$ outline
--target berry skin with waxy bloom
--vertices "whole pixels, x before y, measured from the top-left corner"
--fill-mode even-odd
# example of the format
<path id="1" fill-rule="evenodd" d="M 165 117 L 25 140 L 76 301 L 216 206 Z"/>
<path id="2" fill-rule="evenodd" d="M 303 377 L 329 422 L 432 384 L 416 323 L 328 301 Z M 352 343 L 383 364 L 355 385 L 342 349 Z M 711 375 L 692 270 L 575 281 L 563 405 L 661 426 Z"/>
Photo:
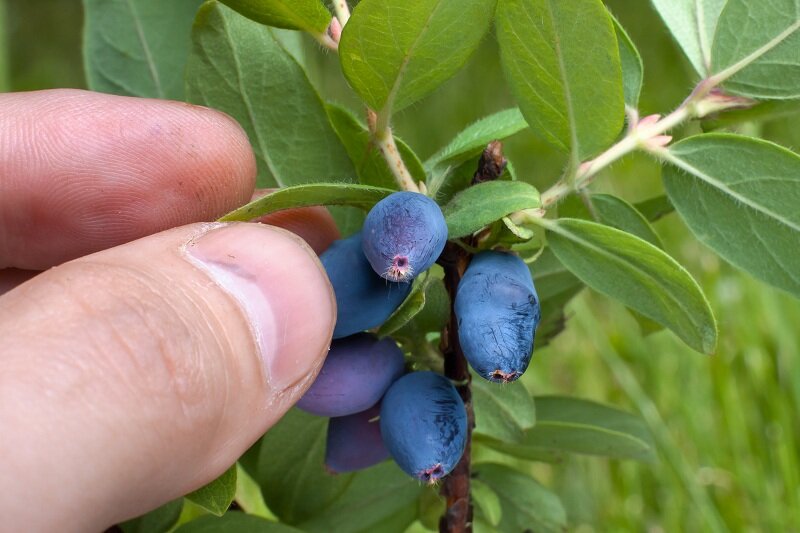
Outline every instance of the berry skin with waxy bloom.
<path id="1" fill-rule="evenodd" d="M 377 419 L 380 413 L 380 406 L 376 405 L 365 411 L 342 417 L 337 417 L 329 419 L 326 444 L 325 465 L 330 472 L 337 473 L 351 472 L 369 467 L 388 459 L 390 455 L 383 442 L 380 430 L 380 425 Z"/>
<path id="2" fill-rule="evenodd" d="M 391 338 L 379 339 L 372 334 L 362 333 L 345 338 L 334 340 L 321 370 L 313 383 L 296 405 L 306 412 L 320 416 L 339 417 L 361 412 L 375 405 L 381 398 L 392 383 L 402 375 L 404 366 L 404 354 Z"/>
<path id="3" fill-rule="evenodd" d="M 448 232 L 446 222 L 438 204 L 423 194 L 404 191 L 391 194 L 373 206 L 366 218 L 363 228 L 363 247 L 364 253 L 375 272 L 388 280 L 398 282 L 408 282 L 432 266 L 442 252 L 446 243 Z"/>
<path id="4" fill-rule="evenodd" d="M 424 482 L 433 483 L 445 476 L 455 467 L 464 452 L 467 436 L 467 413 L 463 402 L 452 383 L 442 375 L 427 371 L 406 374 L 391 386 L 382 400 L 380 426 L 384 442 L 391 455 L 400 468 L 413 477 Z"/>
<path id="5" fill-rule="evenodd" d="M 336 241 L 319 257 L 334 289 L 337 308 L 337 319 L 333 334 L 334 339 L 345 337 L 381 325 L 400 305 L 411 291 L 411 285 L 407 283 L 391 283 L 376 275 L 362 251 L 362 233 L 360 232 L 348 238 Z"/>
<path id="6" fill-rule="evenodd" d="M 530 361 L 536 328 L 541 316 L 539 300 L 528 267 L 521 258 L 509 253 L 484 250 L 473 258 L 457 288 L 455 303 L 455 312 L 458 324 L 458 334 L 462 350 L 471 367 L 483 378 L 496 382 L 510 382 L 518 379 L 527 368 Z"/>

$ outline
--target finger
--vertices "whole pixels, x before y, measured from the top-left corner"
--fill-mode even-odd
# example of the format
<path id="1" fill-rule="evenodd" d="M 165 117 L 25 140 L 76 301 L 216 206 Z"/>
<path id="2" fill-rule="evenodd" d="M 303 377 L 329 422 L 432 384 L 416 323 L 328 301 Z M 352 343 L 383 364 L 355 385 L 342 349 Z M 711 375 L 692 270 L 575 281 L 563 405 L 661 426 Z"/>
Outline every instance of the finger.
<path id="1" fill-rule="evenodd" d="M 74 90 L 55 90 L 0 95 L 0 232 L 0 269 L 7 266 L 40 270 L 83 255 L 189 222 L 213 220 L 247 201 L 253 191 L 256 163 L 245 133 L 231 117 L 210 109 L 176 102 L 115 96 Z"/>
<path id="2" fill-rule="evenodd" d="M 256 218 L 251 221 L 272 225 L 286 229 L 303 238 L 318 255 L 325 251 L 333 241 L 342 237 L 330 212 L 325 207 L 315 206 L 280 211 Z M 275 189 L 258 189 L 253 195 L 251 201 L 260 198 L 273 191 Z"/>
<path id="3" fill-rule="evenodd" d="M 5 527 L 15 531 L 64 531 L 65 523 L 77 531 L 94 531 L 144 512 L 202 486 L 223 472 L 301 396 L 325 359 L 335 320 L 335 304 L 328 281 L 315 255 L 300 239 L 285 231 L 258 224 L 191 225 L 162 233 L 52 268 L 0 298 L 0 455 L 4 462 L 0 474 L 0 513 Z"/>

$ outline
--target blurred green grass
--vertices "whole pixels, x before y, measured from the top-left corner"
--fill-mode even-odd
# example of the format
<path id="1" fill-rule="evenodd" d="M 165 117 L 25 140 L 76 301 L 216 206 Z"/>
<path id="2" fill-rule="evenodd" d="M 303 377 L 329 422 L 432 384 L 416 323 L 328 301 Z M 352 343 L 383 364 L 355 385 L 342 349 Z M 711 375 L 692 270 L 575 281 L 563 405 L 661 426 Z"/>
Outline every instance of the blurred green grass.
<path id="1" fill-rule="evenodd" d="M 729 267 L 695 241 L 677 217 L 671 214 L 656 225 L 671 254 L 684 264 L 703 286 L 719 321 L 720 343 L 717 354 L 710 357 L 692 352 L 667 331 L 641 337 L 636 323 L 622 306 L 587 291 L 570 305 L 567 331 L 546 348 L 536 353 L 525 384 L 538 394 L 570 394 L 613 404 L 641 414 L 655 433 L 659 460 L 652 464 L 574 457 L 557 466 L 537 465 L 534 471 L 563 497 L 574 531 L 800 531 L 800 369 L 800 302 Z M 81 8 L 79 0 L 0 0 L 0 90 L 27 90 L 57 87 L 85 87 L 80 51 Z M 488 113 L 514 105 L 502 79 L 494 37 L 490 35 L 474 57 L 458 75 L 421 102 L 403 112 L 395 121 L 396 130 L 424 159 L 464 126 Z M 668 111 L 685 97 L 693 83 L 689 68 L 647 1 L 607 0 L 607 4 L 627 29 L 645 59 L 645 83 L 641 106 L 643 114 Z M 661 193 L 660 167 L 646 156 L 635 155 L 616 164 L 599 179 L 598 188 L 637 201 Z M 520 134 L 506 142 L 506 151 L 521 176 L 543 188 L 557 179 L 565 158 L 529 134 Z M 311 79 L 326 98 L 360 109 L 340 76 L 334 55 L 322 53 L 309 40 L 305 49 Z M 794 116 L 743 129 L 795 149 L 800 145 L 800 131 Z M 694 124 L 679 134 L 698 133 Z"/>

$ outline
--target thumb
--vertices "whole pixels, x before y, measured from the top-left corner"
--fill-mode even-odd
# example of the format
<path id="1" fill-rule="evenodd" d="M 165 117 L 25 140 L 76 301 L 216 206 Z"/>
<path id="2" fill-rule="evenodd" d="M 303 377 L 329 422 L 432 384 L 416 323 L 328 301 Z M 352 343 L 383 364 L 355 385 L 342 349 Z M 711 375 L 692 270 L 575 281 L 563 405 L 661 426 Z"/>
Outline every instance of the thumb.
<path id="1" fill-rule="evenodd" d="M 77 531 L 96 530 L 144 512 L 199 487 L 218 476 L 294 404 L 313 380 L 326 355 L 335 321 L 335 303 L 326 276 L 312 251 L 298 238 L 285 231 L 258 224 L 195 224 L 161 233 L 64 264 L 42 274 L 0 297 L 0 455 L 4 460 L 0 475 L 0 515 L 12 531 L 63 531 L 66 523 Z"/>

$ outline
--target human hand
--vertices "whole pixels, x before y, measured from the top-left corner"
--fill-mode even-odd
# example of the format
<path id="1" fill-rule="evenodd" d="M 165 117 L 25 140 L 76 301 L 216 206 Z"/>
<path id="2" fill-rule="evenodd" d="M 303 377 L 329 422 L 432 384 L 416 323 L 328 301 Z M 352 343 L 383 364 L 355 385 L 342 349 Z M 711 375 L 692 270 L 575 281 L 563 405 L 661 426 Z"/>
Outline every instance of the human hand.
<path id="1" fill-rule="evenodd" d="M 293 234 L 259 224 L 212 224 L 195 222 L 213 219 L 247 201 L 252 193 L 256 164 L 244 132 L 229 117 L 211 110 L 185 104 L 62 90 L 0 95 L 0 268 L 48 270 L 0 297 L 0 515 L 10 531 L 92 531 L 137 515 L 197 488 L 217 477 L 296 402 L 313 379 L 326 354 L 335 320 L 335 306 L 330 286 L 312 250 Z M 278 222 L 303 236 L 318 253 L 337 236 L 331 218 L 318 209 L 279 216 Z M 0 270 L 0 293 L 27 277 L 21 270 Z"/>

